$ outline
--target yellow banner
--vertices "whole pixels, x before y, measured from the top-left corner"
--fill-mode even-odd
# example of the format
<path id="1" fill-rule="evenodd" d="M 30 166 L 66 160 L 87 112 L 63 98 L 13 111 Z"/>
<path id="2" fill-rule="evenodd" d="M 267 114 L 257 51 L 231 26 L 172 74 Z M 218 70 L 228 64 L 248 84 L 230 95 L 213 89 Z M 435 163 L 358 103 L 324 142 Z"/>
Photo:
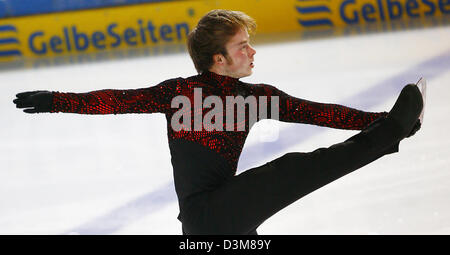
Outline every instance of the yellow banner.
<path id="1" fill-rule="evenodd" d="M 336 28 L 351 25 L 357 25 L 387 23 L 398 20 L 412 20 L 421 22 L 428 17 L 450 16 L 450 0 L 286 0 L 282 1 L 266 0 L 209 0 L 197 1 L 193 0 L 143 4 L 110 8 L 58 13 L 16 18 L 0 19 L 0 62 L 6 62 L 26 58 L 54 57 L 124 49 L 173 45 L 184 43 L 188 33 L 205 13 L 213 9 L 229 9 L 243 11 L 257 20 L 259 34 L 265 34 L 295 31 Z"/>

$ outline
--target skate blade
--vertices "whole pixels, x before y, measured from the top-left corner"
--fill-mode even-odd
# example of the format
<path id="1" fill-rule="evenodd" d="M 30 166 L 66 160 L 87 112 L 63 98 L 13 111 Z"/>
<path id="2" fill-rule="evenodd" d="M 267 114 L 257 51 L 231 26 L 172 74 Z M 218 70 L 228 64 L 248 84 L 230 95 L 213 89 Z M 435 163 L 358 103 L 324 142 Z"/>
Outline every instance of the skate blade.
<path id="1" fill-rule="evenodd" d="M 423 103 L 423 108 L 419 117 L 420 122 L 423 123 L 424 115 L 426 100 L 426 95 L 427 83 L 426 81 L 422 76 L 416 84 L 418 87 L 422 95 Z"/>

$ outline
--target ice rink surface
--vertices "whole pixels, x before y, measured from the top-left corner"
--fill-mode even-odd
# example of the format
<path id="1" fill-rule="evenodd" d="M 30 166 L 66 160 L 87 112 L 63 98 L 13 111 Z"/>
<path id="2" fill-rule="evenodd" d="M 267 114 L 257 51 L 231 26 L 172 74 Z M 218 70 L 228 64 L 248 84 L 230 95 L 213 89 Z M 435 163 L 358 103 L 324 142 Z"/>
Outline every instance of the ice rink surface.
<path id="1" fill-rule="evenodd" d="M 66 92 L 84 92 L 106 88 L 125 89 L 148 87 L 173 77 L 188 77 L 196 73 L 187 53 L 173 55 L 145 57 L 113 61 L 33 69 L 19 69 L 0 72 L 0 124 L 0 234 L 181 234 L 181 223 L 177 220 L 178 208 L 173 185 L 165 117 L 161 114 L 98 115 L 58 114 L 44 114 L 30 115 L 17 110 L 12 102 L 16 93 L 31 90 L 48 90 Z M 416 135 L 401 142 L 400 153 L 385 157 L 312 193 L 279 212 L 259 227 L 260 234 L 450 234 L 450 101 L 450 26 L 424 29 L 314 40 L 255 45 L 256 50 L 254 75 L 243 79 L 247 82 L 271 84 L 295 97 L 327 103 L 337 103 L 368 111 L 389 111 L 402 87 L 408 83 L 415 83 L 423 75 L 428 81 L 427 101 L 424 126 Z M 249 136 L 240 160 L 238 173 L 292 151 L 306 152 L 343 141 L 357 132 L 324 128 L 308 125 L 261 121 L 254 128 Z"/>

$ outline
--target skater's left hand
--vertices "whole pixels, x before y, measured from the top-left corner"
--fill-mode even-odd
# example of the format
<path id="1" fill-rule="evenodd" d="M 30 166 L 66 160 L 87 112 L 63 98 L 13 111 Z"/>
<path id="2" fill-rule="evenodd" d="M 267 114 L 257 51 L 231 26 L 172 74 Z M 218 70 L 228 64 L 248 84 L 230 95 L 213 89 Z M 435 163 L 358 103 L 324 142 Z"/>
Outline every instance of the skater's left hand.
<path id="1" fill-rule="evenodd" d="M 421 126 L 421 122 L 422 121 L 418 120 L 417 121 L 413 128 L 407 137 L 408 138 L 414 135 L 416 132 L 420 130 Z"/>

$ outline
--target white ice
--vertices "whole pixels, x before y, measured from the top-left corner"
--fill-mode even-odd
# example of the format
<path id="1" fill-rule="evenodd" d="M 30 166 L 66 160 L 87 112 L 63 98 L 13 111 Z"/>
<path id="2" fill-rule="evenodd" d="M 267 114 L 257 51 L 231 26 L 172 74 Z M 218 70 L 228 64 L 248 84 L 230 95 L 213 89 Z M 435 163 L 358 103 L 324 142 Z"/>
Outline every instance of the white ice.
<path id="1" fill-rule="evenodd" d="M 40 89 L 69 92 L 83 92 L 108 88 L 126 89 L 152 86 L 169 78 L 193 76 L 195 72 L 188 54 L 181 54 L 35 69 L 20 69 L 0 73 L 0 124 L 0 234 L 181 234 L 181 223 L 176 219 L 178 208 L 172 182 L 172 170 L 167 142 L 165 117 L 161 114 L 141 114 L 97 116 L 70 114 L 44 114 L 30 115 L 16 109 L 12 101 L 18 92 Z M 294 96 L 319 102 L 338 103 L 368 111 L 388 111 L 392 106 L 402 86 L 408 83 L 415 83 L 423 75 L 428 83 L 425 123 L 417 134 L 401 143 L 400 153 L 385 157 L 310 194 L 279 212 L 259 227 L 259 234 L 450 234 L 450 119 L 450 26 L 427 29 L 272 44 L 255 45 L 256 50 L 254 75 L 242 80 L 271 84 Z M 309 151 L 343 141 L 356 132 L 267 121 L 256 125 L 250 134 L 241 157 L 239 172 L 264 163 L 291 151 Z M 304 132 L 311 129 L 315 135 L 296 143 L 294 134 L 289 144 L 278 144 L 282 149 L 263 158 L 250 159 L 255 148 L 268 148 L 267 132 L 278 131 L 268 135 L 282 138 L 283 132 Z"/>

